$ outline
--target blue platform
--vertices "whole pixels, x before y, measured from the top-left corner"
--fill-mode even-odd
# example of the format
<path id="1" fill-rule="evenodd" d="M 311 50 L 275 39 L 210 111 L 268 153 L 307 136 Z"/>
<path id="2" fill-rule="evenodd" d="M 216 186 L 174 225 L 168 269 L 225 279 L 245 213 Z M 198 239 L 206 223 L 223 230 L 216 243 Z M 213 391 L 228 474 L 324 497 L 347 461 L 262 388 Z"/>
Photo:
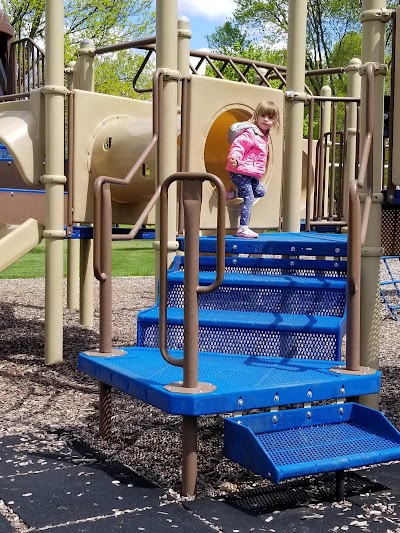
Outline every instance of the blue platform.
<path id="1" fill-rule="evenodd" d="M 260 234 L 257 239 L 240 239 L 234 236 L 227 235 L 225 241 L 225 252 L 236 254 L 240 253 L 273 255 L 277 254 L 297 256 L 301 255 L 320 256 L 347 257 L 347 234 L 322 234 L 314 232 L 307 233 L 303 232 L 299 233 L 270 233 Z M 199 238 L 200 244 L 199 248 L 201 252 L 210 253 L 216 253 L 216 237 L 208 236 Z M 181 250 L 184 250 L 184 237 L 177 238 Z"/>
<path id="2" fill-rule="evenodd" d="M 90 356 L 83 353 L 79 354 L 79 369 L 86 374 L 98 380 L 171 414 L 190 415 L 196 416 L 283 405 L 330 399 L 342 399 L 346 397 L 379 392 L 381 372 L 377 371 L 370 375 L 351 375 L 332 372 L 331 368 L 343 364 L 328 361 L 257 357 L 243 355 L 204 353 L 199 353 L 199 381 L 215 384 L 217 389 L 212 393 L 186 394 L 170 392 L 163 386 L 182 380 L 182 369 L 168 364 L 162 357 L 157 348 L 124 347 L 128 354 L 123 356 L 105 357 Z M 170 351 L 173 356 L 182 357 L 182 351 Z"/>

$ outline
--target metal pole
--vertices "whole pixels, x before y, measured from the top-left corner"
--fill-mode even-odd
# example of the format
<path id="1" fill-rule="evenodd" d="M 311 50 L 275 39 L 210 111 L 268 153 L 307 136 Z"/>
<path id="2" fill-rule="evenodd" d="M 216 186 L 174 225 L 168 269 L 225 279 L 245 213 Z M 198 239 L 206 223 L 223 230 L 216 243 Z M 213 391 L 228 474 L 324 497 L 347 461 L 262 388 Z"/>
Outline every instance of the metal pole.
<path id="1" fill-rule="evenodd" d="M 383 129 L 384 91 L 385 71 L 384 67 L 385 59 L 385 22 L 384 11 L 386 7 L 386 0 L 364 0 L 362 6 L 363 11 L 360 18 L 362 25 L 362 63 L 375 62 L 377 66 L 375 74 L 375 85 L 374 116 L 382 119 L 374 121 L 373 144 L 373 199 L 370 211 L 369 222 L 364 245 L 362 249 L 361 270 L 361 365 L 373 368 L 379 368 L 379 330 L 380 312 L 379 289 L 381 245 L 381 226 L 382 198 L 381 191 L 383 160 Z M 379 404 L 378 394 L 362 398 L 363 404 L 378 408 Z M 364 114 L 361 114 L 361 146 L 365 135 L 366 127 Z M 365 97 L 367 80 L 365 74 L 361 79 L 362 97 Z"/>
<path id="2" fill-rule="evenodd" d="M 67 308 L 71 310 L 79 309 L 79 263 L 80 257 L 79 253 L 80 247 L 79 239 L 68 239 L 67 244 Z M 65 70 L 67 77 L 67 90 L 72 91 L 74 87 L 74 67 L 77 62 L 73 61 L 67 65 Z M 72 165 L 71 154 L 71 146 L 68 146 L 68 166 Z M 68 183 L 68 194 L 71 195 L 70 183 Z M 69 116 L 68 121 L 73 120 L 73 118 Z"/>
<path id="3" fill-rule="evenodd" d="M 166 73 L 160 95 L 160 101 L 161 105 L 160 112 L 159 139 L 157 169 L 157 185 L 161 185 L 166 178 L 177 171 L 177 103 L 178 99 L 177 58 L 178 54 L 177 15 L 177 0 L 157 0 L 156 7 L 156 67 L 165 69 Z M 176 231 L 177 224 L 176 215 L 177 187 L 175 182 L 168 190 L 168 250 L 173 251 L 177 250 Z M 156 271 L 155 282 L 157 288 L 159 275 L 159 243 L 160 211 L 158 202 L 156 210 L 156 236 L 154 244 L 156 249 L 155 259 Z M 168 264 L 172 261 L 174 253 L 168 253 Z"/>
<path id="4" fill-rule="evenodd" d="M 178 44 L 177 42 L 178 50 L 178 69 L 182 76 L 190 76 L 190 39 L 192 35 L 191 29 L 190 22 L 188 18 L 184 16 L 180 16 L 178 19 Z M 178 105 L 182 104 L 181 103 L 181 94 L 179 91 L 178 98 Z"/>
<path id="5" fill-rule="evenodd" d="M 93 289 L 94 280 L 93 259 L 93 239 L 80 239 L 80 325 L 91 326 L 93 323 L 93 308 L 94 304 Z M 79 78 L 79 89 L 94 92 L 94 63 L 95 49 L 93 41 L 89 39 L 84 39 L 81 43 L 79 54 L 79 64 L 78 68 Z"/>
<path id="6" fill-rule="evenodd" d="M 321 188 L 319 189 L 320 197 L 320 209 L 319 214 L 322 218 L 326 218 L 328 215 L 329 171 L 329 165 L 331 149 L 331 142 L 325 134 L 331 130 L 330 123 L 331 125 L 331 111 L 332 105 L 330 101 L 321 102 L 321 117 L 320 122 L 321 126 L 320 131 L 321 137 L 321 156 L 320 160 L 321 168 Z M 330 97 L 332 92 L 330 86 L 322 86 L 320 93 L 321 96 Z"/>
<path id="7" fill-rule="evenodd" d="M 294 98 L 286 101 L 286 125 L 285 148 L 284 183 L 283 200 L 283 231 L 292 232 L 298 232 L 300 228 L 301 194 L 302 180 L 301 170 L 302 166 L 302 154 L 303 132 L 302 127 L 304 116 L 304 98 L 306 35 L 307 7 L 307 0 L 289 0 L 288 40 L 287 90 L 287 93 L 294 92 Z"/>
<path id="8" fill-rule="evenodd" d="M 198 335 L 199 331 L 198 318 L 198 299 L 197 288 L 199 272 L 199 260 L 198 241 L 201 204 L 202 182 L 183 182 L 183 200 L 186 230 L 185 235 L 185 267 L 184 300 L 185 304 L 184 313 L 184 373 L 183 386 L 194 389 L 198 387 Z M 197 417 L 191 416 L 183 416 L 183 433 L 182 448 L 183 452 L 182 463 L 182 495 L 191 495 L 195 494 L 197 473 Z"/>
<path id="9" fill-rule="evenodd" d="M 165 179 L 177 170 L 177 111 L 178 93 L 177 89 L 178 63 L 177 0 L 157 0 L 156 9 L 156 66 L 165 70 L 168 75 L 164 76 L 164 81 L 161 93 L 161 107 L 157 169 L 158 185 L 162 184 Z M 182 434 L 182 492 L 186 495 L 194 495 L 197 473 L 197 417 L 183 417 Z M 177 193 L 176 182 L 169 188 L 168 197 L 168 250 L 175 251 L 176 246 L 177 212 L 176 213 Z M 160 233 L 160 211 L 158 203 L 156 213 L 156 249 L 159 245 Z M 159 272 L 159 254 L 156 252 L 156 285 L 158 284 Z M 171 252 L 168 256 L 168 264 L 172 261 L 173 255 Z"/>
<path id="10" fill-rule="evenodd" d="M 344 219 L 348 221 L 349 200 L 348 191 L 350 181 L 355 178 L 356 153 L 357 143 L 357 103 L 349 103 L 348 106 L 345 136 L 345 164 L 343 206 L 343 211 Z M 348 75 L 347 96 L 352 97 L 361 97 L 361 79 L 358 68 L 362 65 L 360 59 L 353 58 L 346 69 Z"/>
<path id="11" fill-rule="evenodd" d="M 46 200 L 46 228 L 43 234 L 45 242 L 45 365 L 63 362 L 63 241 L 66 234 L 64 230 L 64 184 L 66 180 L 64 173 L 64 100 L 66 93 L 64 85 L 64 5 L 62 0 L 46 0 L 46 84 L 43 88 L 45 100 L 45 142 L 46 150 L 45 173 L 40 179 L 45 184 Z"/>
<path id="12" fill-rule="evenodd" d="M 178 19 L 178 70 L 182 76 L 187 77 L 190 75 L 190 39 L 192 35 L 189 18 L 181 15 Z M 187 162 L 185 150 L 187 151 L 186 143 L 184 137 L 186 132 L 186 128 L 182 121 L 187 120 L 187 116 L 183 116 L 184 111 L 182 108 L 182 95 L 184 82 L 181 82 L 178 92 L 178 106 L 181 117 L 181 131 L 180 154 L 180 158 L 179 171 L 186 171 L 187 167 L 186 162 Z M 183 200 L 182 195 L 183 189 L 182 182 L 178 182 L 177 195 L 178 193 L 178 232 L 179 234 L 183 233 L 184 226 L 183 209 Z M 177 255 L 183 255 L 183 252 L 177 251 Z"/>

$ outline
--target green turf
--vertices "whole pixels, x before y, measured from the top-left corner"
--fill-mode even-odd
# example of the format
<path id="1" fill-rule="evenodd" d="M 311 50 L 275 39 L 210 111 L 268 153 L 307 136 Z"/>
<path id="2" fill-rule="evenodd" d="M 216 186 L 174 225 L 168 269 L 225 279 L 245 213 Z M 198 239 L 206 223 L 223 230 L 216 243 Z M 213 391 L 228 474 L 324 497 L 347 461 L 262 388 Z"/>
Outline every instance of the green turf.
<path id="1" fill-rule="evenodd" d="M 138 239 L 131 241 L 123 241 L 113 242 L 113 253 L 112 257 L 113 265 L 113 276 L 152 276 L 155 272 L 155 253 L 153 247 L 153 241 L 145 239 Z M 0 273 L 0 279 L 35 278 L 40 278 L 45 276 L 45 248 L 44 241 L 12 265 Z M 64 276 L 67 276 L 67 240 L 64 243 Z"/>

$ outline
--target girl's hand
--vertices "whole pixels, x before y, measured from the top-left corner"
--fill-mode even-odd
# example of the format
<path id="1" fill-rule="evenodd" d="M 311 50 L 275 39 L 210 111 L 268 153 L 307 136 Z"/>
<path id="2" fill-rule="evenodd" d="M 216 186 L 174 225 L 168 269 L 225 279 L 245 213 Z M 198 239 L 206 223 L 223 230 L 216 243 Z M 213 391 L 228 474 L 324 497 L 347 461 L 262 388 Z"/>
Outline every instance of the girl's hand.
<path id="1" fill-rule="evenodd" d="M 230 160 L 229 160 L 232 166 L 236 166 L 234 167 L 238 166 L 238 162 L 236 158 L 230 158 Z"/>

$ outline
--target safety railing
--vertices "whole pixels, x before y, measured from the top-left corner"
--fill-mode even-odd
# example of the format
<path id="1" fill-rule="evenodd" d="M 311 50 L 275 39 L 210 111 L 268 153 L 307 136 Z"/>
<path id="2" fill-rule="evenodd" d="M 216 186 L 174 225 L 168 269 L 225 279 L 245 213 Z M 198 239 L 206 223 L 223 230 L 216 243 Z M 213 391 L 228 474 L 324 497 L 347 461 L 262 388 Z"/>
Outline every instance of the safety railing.
<path id="1" fill-rule="evenodd" d="M 361 343 L 360 332 L 360 311 L 361 307 L 360 296 L 361 272 L 361 249 L 366 237 L 373 192 L 373 168 L 372 147 L 374 120 L 374 85 L 375 63 L 366 63 L 366 94 L 365 103 L 366 131 L 363 143 L 358 178 L 350 181 L 349 188 L 348 251 L 347 284 L 347 325 L 346 358 L 346 369 L 352 371 L 360 371 L 360 347 Z M 359 191 L 366 186 L 366 194 L 363 212 L 361 215 L 361 206 Z"/>
<path id="2" fill-rule="evenodd" d="M 28 93 L 33 89 L 42 87 L 45 83 L 45 53 L 31 38 L 25 38 L 11 43 L 9 74 L 9 87 L 8 94 L 14 94 Z"/>
<path id="3" fill-rule="evenodd" d="M 311 225 L 315 226 L 320 224 L 337 226 L 346 224 L 346 217 L 347 213 L 344 207 L 344 195 L 348 194 L 348 186 L 345 182 L 345 171 L 350 164 L 348 156 L 348 147 L 349 135 L 354 133 L 358 138 L 359 125 L 350 133 L 349 120 L 349 105 L 356 104 L 359 110 L 360 98 L 352 97 L 310 96 L 308 102 L 308 141 L 305 227 L 306 231 L 310 231 Z M 316 140 L 314 136 L 314 122 L 317 112 L 319 117 L 319 130 Z M 356 155 L 352 172 L 356 176 L 358 172 L 358 159 Z M 328 131 L 323 130 L 326 115 L 330 117 Z M 326 110 L 328 103 L 332 108 L 332 112 Z M 355 149 L 355 154 L 359 153 Z"/>
<path id="4" fill-rule="evenodd" d="M 256 60 L 197 50 L 190 50 L 191 61 L 189 66 L 192 74 L 199 75 L 208 65 L 209 69 L 209 75 L 213 75 L 218 79 L 228 79 L 247 84 L 255 84 L 284 90 L 286 87 L 286 81 L 287 67 Z M 132 85 L 134 90 L 138 93 L 151 92 L 151 87 L 139 87 L 138 83 L 141 75 L 150 61 L 153 61 L 152 57 L 156 51 L 156 41 L 153 37 L 142 42 L 138 41 L 110 47 L 104 47 L 100 49 L 101 53 L 120 50 L 129 48 L 136 48 L 146 50 L 146 54 L 142 62 L 133 78 Z M 335 74 L 342 74 L 345 69 L 341 67 L 336 67 L 305 72 L 306 78 L 327 76 L 331 76 Z M 306 83 L 305 88 L 306 93 L 311 95 L 312 91 Z"/>
<path id="5" fill-rule="evenodd" d="M 209 74 L 219 79 L 229 79 L 248 84 L 255 84 L 282 89 L 286 89 L 286 81 L 287 67 L 260 61 L 197 50 L 190 50 L 191 59 L 190 66 L 191 73 L 197 75 L 201 73 L 205 67 L 209 66 Z M 152 87 L 139 87 L 139 80 L 148 65 L 153 65 L 156 51 L 156 37 L 99 47 L 95 50 L 95 54 L 99 55 L 131 49 L 144 50 L 145 54 L 141 63 L 132 80 L 133 89 L 138 93 L 152 92 Z M 339 75 L 343 73 L 345 69 L 341 67 L 328 68 L 305 72 L 306 78 Z M 305 90 L 309 95 L 313 93 L 306 83 Z"/>
<path id="6" fill-rule="evenodd" d="M 160 349 L 163 356 L 169 363 L 184 367 L 184 383 L 189 387 L 197 380 L 198 372 L 196 364 L 198 347 L 197 343 L 198 335 L 194 330 L 199 327 L 194 315 L 198 312 L 197 293 L 214 291 L 222 281 L 224 273 L 225 245 L 224 241 L 225 231 L 225 188 L 221 180 L 212 174 L 181 172 L 171 175 L 161 186 L 157 177 L 157 187 L 151 199 L 128 235 L 112 235 L 112 210 L 110 185 L 129 185 L 150 153 L 158 144 L 160 105 L 159 95 L 163 82 L 164 71 L 160 69 L 155 72 L 153 79 L 153 138 L 124 179 L 101 176 L 96 179 L 94 186 L 95 209 L 94 226 L 94 270 L 96 278 L 100 281 L 100 329 L 99 352 L 105 354 L 112 354 L 112 325 L 111 244 L 112 240 L 125 240 L 134 238 L 153 207 L 161 196 L 160 213 L 161 220 L 160 228 Z M 186 334 L 185 363 L 171 357 L 167 351 L 166 328 L 166 276 L 168 236 L 167 189 L 174 180 L 182 183 L 181 190 L 182 210 L 185 223 L 185 256 L 189 266 L 185 275 L 191 276 L 189 280 L 185 280 L 185 292 L 187 287 L 191 296 L 187 296 L 185 302 L 185 329 L 191 333 Z M 218 191 L 217 258 L 217 276 L 215 282 L 208 287 L 198 287 L 197 277 L 192 274 L 198 270 L 198 238 L 200 230 L 200 216 L 202 181 L 211 181 Z M 182 81 L 182 122 L 180 168 L 185 168 L 187 103 L 188 97 L 187 80 Z M 187 309 L 191 311 L 186 318 Z"/>

